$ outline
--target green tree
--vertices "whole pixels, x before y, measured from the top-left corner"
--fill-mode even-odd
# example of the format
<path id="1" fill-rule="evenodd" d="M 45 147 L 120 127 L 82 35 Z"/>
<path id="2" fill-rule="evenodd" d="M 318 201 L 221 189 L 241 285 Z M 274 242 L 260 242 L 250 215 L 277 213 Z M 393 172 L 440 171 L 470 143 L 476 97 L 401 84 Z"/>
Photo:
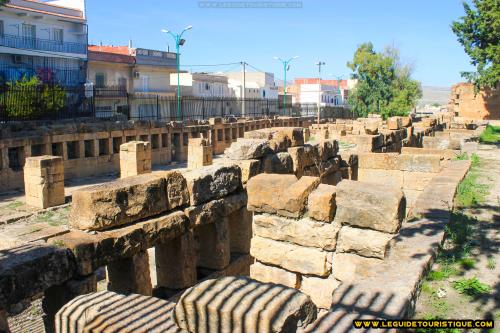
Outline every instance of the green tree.
<path id="1" fill-rule="evenodd" d="M 476 72 L 463 72 L 460 74 L 470 82 L 474 83 L 476 90 L 487 87 L 494 88 L 498 86 L 500 78 L 500 1 L 498 0 L 473 0 L 473 7 L 464 2 L 463 4 L 465 15 L 458 20 L 453 22 L 451 27 L 453 32 L 457 35 L 459 41 L 463 46 L 465 51 L 471 59 L 471 64 L 476 67 Z"/>
<path id="2" fill-rule="evenodd" d="M 0 0 L 0 6 L 4 5 L 10 2 L 10 0 Z"/>
<path id="3" fill-rule="evenodd" d="M 416 106 L 417 100 L 422 96 L 420 82 L 411 79 L 412 67 L 403 63 L 400 59 L 399 52 L 396 48 L 388 47 L 382 52 L 377 53 L 374 49 L 372 43 L 364 43 L 357 48 L 352 61 L 346 65 L 353 71 L 353 78 L 357 79 L 358 83 L 356 87 L 349 97 L 348 102 L 356 113 L 361 116 L 365 116 L 369 113 L 379 113 L 385 118 L 397 115 L 407 115 Z"/>
<path id="4" fill-rule="evenodd" d="M 1 97 L 4 103 L 7 116 L 14 118 L 21 119 L 26 118 L 30 119 L 37 118 L 49 118 L 59 112 L 64 108 L 66 100 L 66 92 L 59 86 L 50 86 L 42 83 L 34 76 L 30 78 L 24 77 L 21 80 L 7 83 L 7 87 Z"/>

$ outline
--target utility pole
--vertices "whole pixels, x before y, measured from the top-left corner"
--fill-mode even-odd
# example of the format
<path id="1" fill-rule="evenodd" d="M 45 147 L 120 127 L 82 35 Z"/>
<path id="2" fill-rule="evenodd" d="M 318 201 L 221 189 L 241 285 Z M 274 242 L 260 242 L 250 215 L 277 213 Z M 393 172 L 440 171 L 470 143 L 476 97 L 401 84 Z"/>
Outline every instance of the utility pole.
<path id="1" fill-rule="evenodd" d="M 318 79 L 318 102 L 317 119 L 317 123 L 319 126 L 320 122 L 321 102 L 321 67 L 325 65 L 326 65 L 326 63 L 321 61 L 318 61 L 315 65 L 319 66 L 318 67 L 318 74 L 319 72 Z"/>
<path id="2" fill-rule="evenodd" d="M 246 62 L 242 61 L 244 62 L 241 62 L 243 70 L 243 88 L 241 96 L 242 98 L 242 117 L 245 117 L 246 115 L 246 100 L 245 102 L 246 96 Z"/>

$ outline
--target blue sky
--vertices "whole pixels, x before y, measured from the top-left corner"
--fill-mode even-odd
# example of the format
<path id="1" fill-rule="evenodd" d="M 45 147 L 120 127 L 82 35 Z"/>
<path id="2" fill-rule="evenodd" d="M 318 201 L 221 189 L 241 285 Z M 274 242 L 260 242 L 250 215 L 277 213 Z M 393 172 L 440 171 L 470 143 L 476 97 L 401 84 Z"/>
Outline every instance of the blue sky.
<path id="1" fill-rule="evenodd" d="M 277 78 L 283 79 L 282 67 L 272 56 L 286 57 L 301 56 L 293 64 L 289 73 L 290 78 L 298 77 L 317 76 L 316 61 L 321 60 L 327 63 L 323 71 L 324 79 L 331 75 L 347 75 L 351 72 L 346 66 L 360 42 L 371 41 L 379 51 L 387 45 L 393 45 L 399 48 L 403 60 L 412 63 L 415 68 L 414 77 L 424 85 L 449 86 L 461 80 L 460 71 L 470 70 L 469 60 L 450 28 L 451 21 L 463 15 L 462 1 L 456 0 L 342 0 L 302 0 L 302 8 L 288 9 L 208 9 L 200 7 L 198 1 L 188 0 L 86 0 L 90 42 L 125 46 L 131 38 L 135 47 L 141 47 L 165 50 L 168 43 L 172 50 L 174 45 L 170 36 L 160 33 L 162 28 L 178 31 L 191 24 L 194 28 L 185 35 L 187 42 L 182 48 L 181 64 L 188 65 L 222 64 L 245 61 L 260 70 L 274 72 Z M 224 65 L 216 67 L 195 67 L 189 68 L 198 71 L 226 71 L 239 68 L 235 66 Z"/>

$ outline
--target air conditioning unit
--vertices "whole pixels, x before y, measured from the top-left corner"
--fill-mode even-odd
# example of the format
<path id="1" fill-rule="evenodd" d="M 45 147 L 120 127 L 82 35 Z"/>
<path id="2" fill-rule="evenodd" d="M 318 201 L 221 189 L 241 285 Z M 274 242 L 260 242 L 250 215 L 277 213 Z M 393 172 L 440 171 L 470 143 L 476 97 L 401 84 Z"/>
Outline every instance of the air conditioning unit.
<path id="1" fill-rule="evenodd" d="M 13 55 L 13 62 L 16 64 L 21 64 L 22 62 L 22 56 L 20 55 Z"/>
<path id="2" fill-rule="evenodd" d="M 140 78 L 140 73 L 138 72 L 134 72 L 133 75 L 134 78 Z"/>

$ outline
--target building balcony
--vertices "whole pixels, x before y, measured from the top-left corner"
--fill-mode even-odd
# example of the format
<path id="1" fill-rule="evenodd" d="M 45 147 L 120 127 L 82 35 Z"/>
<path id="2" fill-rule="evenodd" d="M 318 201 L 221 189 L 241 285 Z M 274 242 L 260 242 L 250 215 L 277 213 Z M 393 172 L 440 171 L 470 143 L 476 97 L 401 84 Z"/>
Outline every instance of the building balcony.
<path id="1" fill-rule="evenodd" d="M 0 46 L 8 47 L 12 48 L 28 50 L 36 50 L 50 52 L 64 53 L 68 53 L 86 55 L 87 53 L 87 45 L 82 43 L 66 42 L 60 42 L 56 41 L 37 38 L 28 38 L 20 36 L 10 35 L 5 34 L 0 36 Z"/>
<path id="2" fill-rule="evenodd" d="M 95 92 L 94 96 L 100 98 L 123 98 L 127 97 L 127 88 L 122 86 L 107 86 L 105 87 L 95 87 Z"/>

